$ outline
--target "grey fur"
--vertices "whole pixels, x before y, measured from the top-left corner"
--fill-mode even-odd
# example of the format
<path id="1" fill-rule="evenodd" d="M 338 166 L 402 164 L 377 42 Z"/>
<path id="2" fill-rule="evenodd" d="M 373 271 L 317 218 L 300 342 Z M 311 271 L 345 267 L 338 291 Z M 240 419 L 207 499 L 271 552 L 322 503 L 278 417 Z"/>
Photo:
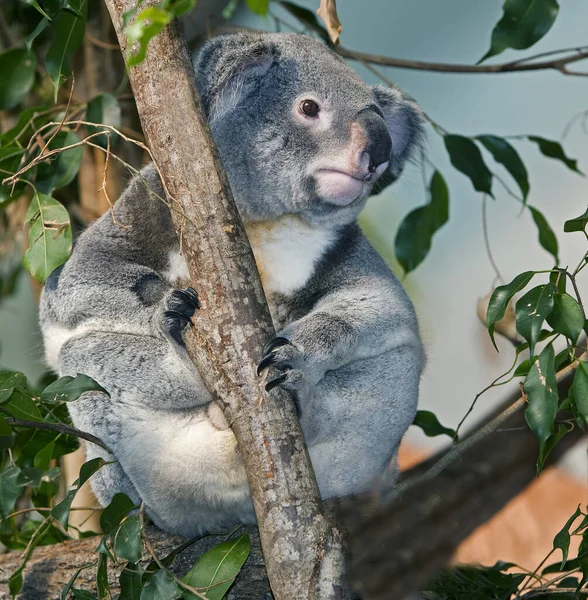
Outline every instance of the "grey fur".
<path id="1" fill-rule="evenodd" d="M 415 413 L 423 355 L 414 308 L 400 284 L 362 234 L 355 220 L 377 182 L 396 178 L 422 139 L 422 118 L 419 109 L 397 90 L 368 87 L 342 60 L 312 38 L 282 34 L 240 34 L 215 38 L 204 47 L 196 64 L 197 79 L 211 126 L 237 203 L 249 233 L 278 335 L 290 341 L 271 350 L 269 360 L 284 375 L 282 385 L 293 393 L 323 498 L 360 492 L 388 468 Z M 158 197 L 165 195 L 154 167 L 146 167 L 115 204 L 114 215 L 106 214 L 81 235 L 67 264 L 48 279 L 42 296 L 40 316 L 48 361 L 62 375 L 88 374 L 109 390 L 111 398 L 99 393 L 87 394 L 69 406 L 74 425 L 103 439 L 119 461 L 100 470 L 92 485 L 103 505 L 119 490 L 144 503 L 154 522 L 165 530 L 187 536 L 254 519 L 246 481 L 234 438 L 210 397 L 163 312 L 182 308 L 171 292 L 179 282 L 172 273 L 179 248 L 168 209 Z M 306 95 L 321 105 L 318 117 L 305 117 L 299 108 Z M 109 455 L 88 443 L 87 456 Z M 391 156 L 374 159 L 386 147 Z"/>

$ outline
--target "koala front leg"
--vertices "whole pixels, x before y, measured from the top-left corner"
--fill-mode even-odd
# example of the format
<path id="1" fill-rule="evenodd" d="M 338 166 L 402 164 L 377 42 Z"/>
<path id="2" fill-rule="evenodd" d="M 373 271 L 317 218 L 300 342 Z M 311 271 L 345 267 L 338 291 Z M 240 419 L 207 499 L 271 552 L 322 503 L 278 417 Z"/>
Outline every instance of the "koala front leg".
<path id="1" fill-rule="evenodd" d="M 408 300 L 390 282 L 381 279 L 362 281 L 359 285 L 342 287 L 325 296 L 317 302 L 314 309 L 303 317 L 290 323 L 264 348 L 262 360 L 258 367 L 259 373 L 271 365 L 283 373 L 266 385 L 270 389 L 278 385 L 285 389 L 301 391 L 307 386 L 314 387 L 326 373 L 358 360 L 376 356 L 393 348 L 407 346 L 415 348 L 418 355 L 422 352 L 416 317 Z"/>

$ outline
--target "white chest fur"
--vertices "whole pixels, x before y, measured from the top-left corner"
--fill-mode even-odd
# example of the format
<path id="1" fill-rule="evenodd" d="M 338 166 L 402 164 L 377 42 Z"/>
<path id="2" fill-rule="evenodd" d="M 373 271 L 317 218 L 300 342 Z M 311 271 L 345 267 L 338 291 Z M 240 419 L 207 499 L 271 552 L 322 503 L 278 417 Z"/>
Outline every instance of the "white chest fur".
<path id="1" fill-rule="evenodd" d="M 324 253 L 334 241 L 335 235 L 332 230 L 313 227 L 294 216 L 285 216 L 276 221 L 246 224 L 246 228 L 252 247 L 265 292 L 269 296 L 274 294 L 289 295 L 304 286 L 313 273 L 317 263 Z"/>
<path id="2" fill-rule="evenodd" d="M 294 216 L 285 216 L 276 221 L 252 223 L 246 225 L 247 233 L 250 241 L 266 295 L 270 296 L 274 294 L 289 295 L 304 286 L 314 272 L 316 264 L 335 239 L 333 230 L 313 227 Z M 169 269 L 164 275 L 173 284 L 188 277 L 188 270 L 184 259 L 178 252 L 170 253 Z"/>

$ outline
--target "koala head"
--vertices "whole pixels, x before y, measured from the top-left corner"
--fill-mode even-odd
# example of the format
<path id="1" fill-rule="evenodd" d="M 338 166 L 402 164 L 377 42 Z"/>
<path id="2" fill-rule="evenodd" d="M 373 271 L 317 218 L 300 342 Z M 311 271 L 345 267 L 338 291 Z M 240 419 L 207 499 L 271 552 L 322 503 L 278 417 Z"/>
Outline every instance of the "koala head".
<path id="1" fill-rule="evenodd" d="M 197 81 L 209 122 L 242 217 L 248 222 L 272 220 L 286 214 L 298 215 L 311 224 L 337 227 L 355 219 L 363 207 L 368 196 L 397 178 L 423 138 L 423 119 L 420 109 L 398 90 L 380 86 L 370 87 L 339 57 L 320 42 L 310 37 L 293 34 L 264 34 L 240 33 L 211 39 L 202 49 L 196 61 Z"/>

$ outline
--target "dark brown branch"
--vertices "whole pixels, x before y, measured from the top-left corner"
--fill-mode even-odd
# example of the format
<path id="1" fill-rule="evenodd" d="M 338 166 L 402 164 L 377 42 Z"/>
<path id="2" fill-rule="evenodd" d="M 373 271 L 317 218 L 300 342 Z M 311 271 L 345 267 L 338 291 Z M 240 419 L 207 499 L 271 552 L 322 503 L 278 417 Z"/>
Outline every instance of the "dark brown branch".
<path id="1" fill-rule="evenodd" d="M 360 506 L 357 499 L 341 506 L 341 515 L 350 524 L 351 532 L 349 542 L 351 553 L 350 576 L 364 600 L 380 600 L 405 597 L 424 586 L 437 571 L 447 565 L 459 544 L 480 525 L 489 519 L 536 478 L 535 464 L 539 444 L 524 421 L 525 398 L 511 398 L 480 427 L 461 443 L 439 454 L 411 470 L 395 491 L 395 499 L 390 505 L 373 507 L 367 498 Z M 585 434 L 577 428 L 562 439 L 548 458 L 547 465 L 552 465 Z M 560 397 L 564 397 L 578 367 L 575 363 L 558 375 Z M 367 519 L 358 520 L 356 514 L 366 515 L 372 513 Z"/>
<path id="2" fill-rule="evenodd" d="M 405 69 L 409 69 L 451 73 L 490 74 L 513 72 L 531 71 L 553 69 L 567 75 L 588 76 L 588 72 L 569 71 L 568 65 L 588 58 L 588 51 L 584 48 L 568 56 L 555 59 L 532 62 L 541 55 L 545 57 L 546 53 L 511 62 L 487 65 L 471 65 L 430 62 L 396 58 L 355 51 L 339 46 L 335 50 L 341 57 L 362 62 Z M 553 54 L 559 53 L 562 51 L 554 51 Z"/>
<path id="3" fill-rule="evenodd" d="M 292 401 L 281 389 L 266 395 L 256 369 L 262 348 L 275 333 L 251 249 L 210 134 L 198 94 L 190 55 L 176 23 L 172 23 L 150 42 L 145 61 L 128 72 L 144 133 L 173 206 L 172 213 L 190 273 L 192 286 L 198 291 L 202 305 L 198 313 L 198 324 L 185 337 L 187 350 L 208 388 L 222 409 L 236 436 L 247 475 L 258 523 L 268 574 L 274 594 L 279 599 L 343 599 L 347 595 L 342 538 L 326 521 L 313 472 Z M 136 6 L 136 0 L 106 0 L 123 53 L 127 51 L 127 42 L 121 15 Z"/>
<path id="4" fill-rule="evenodd" d="M 105 444 L 97 437 L 91 434 L 63 424 L 50 423 L 43 421 L 35 421 L 18 419 L 11 417 L 7 417 L 6 420 L 9 425 L 25 427 L 43 430 L 54 431 L 66 435 L 70 435 L 90 442 L 99 446 L 108 451 L 110 451 Z"/>

